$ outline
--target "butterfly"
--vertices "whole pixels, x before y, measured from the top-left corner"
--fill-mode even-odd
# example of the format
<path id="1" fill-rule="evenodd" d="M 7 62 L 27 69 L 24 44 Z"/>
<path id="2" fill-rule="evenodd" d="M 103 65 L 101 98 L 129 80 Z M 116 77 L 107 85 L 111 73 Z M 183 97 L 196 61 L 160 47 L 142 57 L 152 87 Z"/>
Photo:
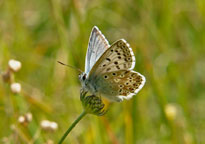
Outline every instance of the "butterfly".
<path id="1" fill-rule="evenodd" d="M 82 86 L 82 90 L 85 92 L 89 92 L 94 95 L 102 96 L 106 98 L 111 101 L 118 102 L 122 101 L 125 99 L 130 99 L 134 95 L 138 93 L 140 89 L 144 86 L 146 80 L 144 76 L 137 72 L 133 71 L 135 64 L 135 57 L 133 52 L 128 43 L 123 39 L 118 40 L 111 45 L 110 46 L 108 42 L 97 26 L 94 26 L 92 30 L 90 35 L 89 42 L 86 55 L 85 66 L 85 72 L 82 72 L 79 76 L 80 81 Z"/>

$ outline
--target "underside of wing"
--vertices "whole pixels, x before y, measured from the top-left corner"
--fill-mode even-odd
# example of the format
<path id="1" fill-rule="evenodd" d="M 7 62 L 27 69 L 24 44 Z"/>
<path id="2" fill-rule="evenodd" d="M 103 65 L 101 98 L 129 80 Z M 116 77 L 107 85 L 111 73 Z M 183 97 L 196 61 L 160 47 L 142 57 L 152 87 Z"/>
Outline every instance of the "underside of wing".
<path id="1" fill-rule="evenodd" d="M 110 46 L 103 54 L 95 64 L 90 71 L 88 76 L 88 80 L 91 86 L 95 91 L 97 93 L 113 101 L 121 101 L 124 99 L 128 99 L 130 98 L 138 92 L 144 85 L 145 81 L 145 77 L 139 73 L 134 71 L 133 70 L 133 69 L 135 65 L 135 59 L 134 54 L 128 43 L 123 39 L 120 39 Z"/>
<path id="2" fill-rule="evenodd" d="M 117 71 L 122 70 L 131 70 L 134 68 L 135 64 L 135 59 L 134 54 L 128 43 L 123 39 L 120 39 L 110 46 L 99 59 L 95 64 L 92 69 L 90 73 L 90 77 L 92 74 L 92 76 L 101 74 L 109 72 Z"/>
<path id="3" fill-rule="evenodd" d="M 110 47 L 108 42 L 104 36 L 99 29 L 95 26 L 94 26 L 91 33 L 89 40 L 89 41 L 86 57 L 85 68 L 85 72 L 87 75 L 92 68 L 95 63 L 108 48 Z"/>
<path id="4" fill-rule="evenodd" d="M 144 86 L 146 80 L 144 76 L 137 72 L 133 71 L 120 70 L 120 71 L 105 73 L 94 80 L 96 85 L 97 91 L 104 96 L 110 100 L 119 102 L 123 100 L 124 99 L 129 99 L 134 95 L 138 93 L 140 89 Z"/>

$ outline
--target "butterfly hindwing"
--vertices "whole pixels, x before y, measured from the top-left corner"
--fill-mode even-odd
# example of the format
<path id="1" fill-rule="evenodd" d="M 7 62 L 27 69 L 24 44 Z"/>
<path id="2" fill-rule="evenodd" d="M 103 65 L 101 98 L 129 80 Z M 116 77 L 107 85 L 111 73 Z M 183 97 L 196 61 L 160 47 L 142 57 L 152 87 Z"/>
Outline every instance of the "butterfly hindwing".
<path id="1" fill-rule="evenodd" d="M 85 72 L 87 75 L 92 68 L 95 63 L 99 58 L 106 50 L 106 49 L 110 47 L 108 42 L 104 36 L 99 29 L 95 26 L 94 26 L 91 33 L 88 46 L 86 57 L 85 70 Z"/>
<path id="2" fill-rule="evenodd" d="M 129 99 L 139 91 L 143 86 L 145 82 L 145 77 L 137 72 L 133 71 L 125 70 L 119 70 L 121 71 L 111 72 L 105 73 L 99 76 L 98 78 L 94 80 L 96 87 L 98 87 L 98 91 L 106 97 L 111 100 L 116 101 L 121 101 L 124 99 Z"/>

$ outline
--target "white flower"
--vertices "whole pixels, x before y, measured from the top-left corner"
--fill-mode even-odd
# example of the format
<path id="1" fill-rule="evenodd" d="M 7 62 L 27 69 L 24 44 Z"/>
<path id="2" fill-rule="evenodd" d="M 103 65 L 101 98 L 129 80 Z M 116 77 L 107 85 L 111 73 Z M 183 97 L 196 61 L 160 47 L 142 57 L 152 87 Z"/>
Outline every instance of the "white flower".
<path id="1" fill-rule="evenodd" d="M 57 130 L 58 126 L 59 125 L 55 122 L 50 122 L 50 125 L 51 129 L 56 130 Z"/>
<path id="2" fill-rule="evenodd" d="M 44 129 L 49 129 L 50 125 L 50 121 L 46 120 L 42 120 L 41 123 L 41 127 Z"/>
<path id="3" fill-rule="evenodd" d="M 57 130 L 58 126 L 59 125 L 55 122 L 54 122 L 47 120 L 42 120 L 41 123 L 41 128 L 45 130 L 49 130 L 53 131 Z"/>
<path id="4" fill-rule="evenodd" d="M 23 124 L 27 124 L 32 121 L 32 115 L 29 111 L 29 113 L 27 113 L 24 115 L 19 116 L 18 121 L 19 123 Z"/>
<path id="5" fill-rule="evenodd" d="M 28 112 L 30 113 L 26 113 L 25 118 L 26 116 L 27 121 L 30 122 L 32 121 L 32 113 Z"/>
<path id="6" fill-rule="evenodd" d="M 18 121 L 20 123 L 24 123 L 25 121 L 25 117 L 23 116 L 19 116 Z"/>
<path id="7" fill-rule="evenodd" d="M 15 72 L 18 72 L 16 71 L 20 70 L 21 66 L 22 66 L 20 61 L 15 60 L 11 59 L 12 60 L 9 60 L 8 64 L 10 69 Z"/>
<path id="8" fill-rule="evenodd" d="M 21 84 L 19 83 L 12 83 L 10 87 L 11 87 L 11 90 L 12 92 L 17 94 L 21 92 Z"/>

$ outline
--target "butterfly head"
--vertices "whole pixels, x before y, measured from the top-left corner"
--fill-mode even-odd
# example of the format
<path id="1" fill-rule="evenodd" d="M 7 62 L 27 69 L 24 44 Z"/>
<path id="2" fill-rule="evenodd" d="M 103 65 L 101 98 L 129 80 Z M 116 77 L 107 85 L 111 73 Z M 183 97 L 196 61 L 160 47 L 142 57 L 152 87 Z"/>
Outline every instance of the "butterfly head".
<path id="1" fill-rule="evenodd" d="M 79 75 L 79 79 L 81 83 L 82 87 L 82 88 L 84 91 L 88 91 L 92 90 L 89 84 L 88 77 L 87 79 L 87 74 L 84 72 L 83 72 Z"/>
<path id="2" fill-rule="evenodd" d="M 85 87 L 86 83 L 85 80 L 86 82 L 86 73 L 82 72 L 83 73 L 79 74 L 79 79 L 83 87 Z"/>

